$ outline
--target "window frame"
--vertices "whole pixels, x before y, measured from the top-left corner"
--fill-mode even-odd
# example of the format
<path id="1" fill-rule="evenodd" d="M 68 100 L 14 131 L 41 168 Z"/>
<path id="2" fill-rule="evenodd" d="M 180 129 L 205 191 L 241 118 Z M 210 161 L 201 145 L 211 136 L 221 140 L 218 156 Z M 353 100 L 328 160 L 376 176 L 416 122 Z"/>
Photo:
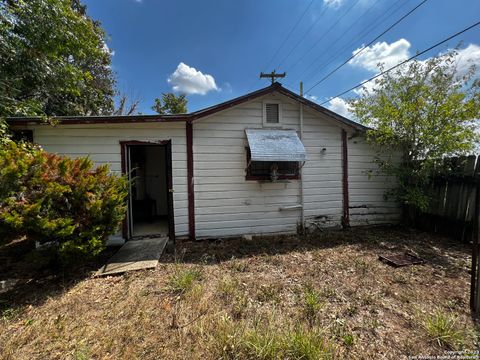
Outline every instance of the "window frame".
<path id="1" fill-rule="evenodd" d="M 263 113 L 262 118 L 263 127 L 273 127 L 277 128 L 283 126 L 282 121 L 283 123 L 283 109 L 282 102 L 279 100 L 264 99 L 262 105 L 263 109 L 262 110 Z M 269 123 L 267 122 L 266 105 L 269 104 L 274 104 L 278 105 L 278 123 Z"/>
<path id="2" fill-rule="evenodd" d="M 245 176 L 245 180 L 250 181 L 271 181 L 270 175 L 253 175 L 251 172 L 251 153 L 249 147 L 245 147 L 247 164 L 245 170 L 246 174 Z M 300 173 L 300 169 L 301 167 L 299 162 L 295 161 L 287 162 L 290 163 L 295 163 L 294 168 L 295 174 L 279 174 L 278 180 L 301 180 Z M 271 162 L 274 163 L 276 162 Z"/>

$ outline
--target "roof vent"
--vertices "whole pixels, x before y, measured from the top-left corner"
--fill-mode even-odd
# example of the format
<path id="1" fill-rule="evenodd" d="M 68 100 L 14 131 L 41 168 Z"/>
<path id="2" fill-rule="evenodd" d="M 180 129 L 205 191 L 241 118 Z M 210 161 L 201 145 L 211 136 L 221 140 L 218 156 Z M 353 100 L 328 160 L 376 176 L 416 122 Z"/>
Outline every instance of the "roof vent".
<path id="1" fill-rule="evenodd" d="M 279 104 L 277 103 L 267 103 L 265 104 L 266 122 L 268 124 L 278 124 L 279 122 Z"/>

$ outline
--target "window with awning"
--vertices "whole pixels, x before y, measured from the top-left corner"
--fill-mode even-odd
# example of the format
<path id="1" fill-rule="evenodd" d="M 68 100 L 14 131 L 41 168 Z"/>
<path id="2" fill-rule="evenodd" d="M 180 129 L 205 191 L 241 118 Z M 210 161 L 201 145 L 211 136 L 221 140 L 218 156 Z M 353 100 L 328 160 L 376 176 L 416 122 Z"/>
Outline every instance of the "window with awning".
<path id="1" fill-rule="evenodd" d="M 295 130 L 257 129 L 245 129 L 248 141 L 246 179 L 249 180 L 270 180 L 272 181 L 284 179 L 298 179 L 300 168 L 306 160 L 306 152 L 304 147 Z"/>

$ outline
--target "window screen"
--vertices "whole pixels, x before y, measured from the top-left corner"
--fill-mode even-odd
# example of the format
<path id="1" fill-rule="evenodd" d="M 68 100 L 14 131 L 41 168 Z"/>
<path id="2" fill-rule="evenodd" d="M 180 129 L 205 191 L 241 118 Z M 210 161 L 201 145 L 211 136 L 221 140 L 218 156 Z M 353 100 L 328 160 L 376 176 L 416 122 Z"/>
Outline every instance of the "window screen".
<path id="1" fill-rule="evenodd" d="M 279 179 L 299 179 L 299 173 L 300 167 L 298 162 L 291 161 L 283 162 L 261 161 L 251 161 L 250 149 L 247 147 L 247 162 L 248 166 L 246 170 L 246 180 L 270 180 L 271 178 L 272 168 L 275 167 Z"/>

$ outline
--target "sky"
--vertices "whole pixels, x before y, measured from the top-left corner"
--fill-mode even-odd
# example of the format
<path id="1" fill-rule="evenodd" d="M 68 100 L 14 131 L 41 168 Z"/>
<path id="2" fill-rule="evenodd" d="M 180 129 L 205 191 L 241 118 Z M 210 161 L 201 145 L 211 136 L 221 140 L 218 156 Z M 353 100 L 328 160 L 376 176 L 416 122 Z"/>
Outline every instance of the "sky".
<path id="1" fill-rule="evenodd" d="M 298 94 L 300 81 L 304 82 L 307 98 L 320 103 L 378 73 L 377 63 L 382 62 L 387 68 L 400 62 L 480 20 L 480 0 L 428 0 L 410 15 L 360 53 L 326 80 L 310 90 L 318 81 L 419 4 L 422 0 L 179 0 L 172 1 L 154 0 L 83 0 L 90 16 L 101 22 L 108 36 L 107 44 L 112 54 L 112 67 L 116 75 L 118 90 L 134 100 L 140 100 L 139 111 L 149 115 L 155 98 L 166 92 L 185 93 L 188 99 L 188 110 L 193 111 L 219 103 L 269 85 L 269 79 L 259 79 L 260 72 L 287 72 L 286 77 L 278 81 Z M 458 60 L 462 67 L 480 63 L 480 26 L 471 30 L 420 57 L 425 59 L 460 45 Z M 335 99 L 325 105 L 334 111 L 348 116 L 348 108 L 343 100 L 357 95 L 351 91 L 340 99 Z"/>

